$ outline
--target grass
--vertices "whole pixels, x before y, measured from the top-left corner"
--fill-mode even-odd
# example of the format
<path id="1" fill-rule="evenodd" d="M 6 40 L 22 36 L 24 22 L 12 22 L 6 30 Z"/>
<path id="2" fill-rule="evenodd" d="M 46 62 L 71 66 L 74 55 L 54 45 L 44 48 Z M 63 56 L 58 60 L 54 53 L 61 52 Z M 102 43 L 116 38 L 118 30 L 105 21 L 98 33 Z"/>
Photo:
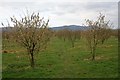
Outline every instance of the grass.
<path id="1" fill-rule="evenodd" d="M 7 53 L 3 53 L 2 55 L 3 59 L 3 66 L 2 64 L 3 71 L 3 75 L 2 73 L 3 78 L 114 78 L 118 77 L 118 40 L 114 37 L 112 37 L 102 45 L 98 45 L 96 52 L 96 59 L 95 61 L 91 61 L 89 58 L 91 57 L 90 51 L 86 48 L 85 41 L 84 39 L 78 40 L 75 43 L 75 48 L 71 47 L 71 43 L 68 41 L 64 42 L 64 41 L 59 39 L 55 37 L 56 38 L 52 38 L 46 50 L 46 51 L 39 52 L 38 54 L 35 54 L 35 59 L 36 65 L 35 69 L 30 68 L 30 65 L 28 57 L 24 48 L 20 46 L 19 46 L 15 43 L 9 44 L 12 42 L 3 42 L 7 45 L 5 46 L 4 46 L 3 50 L 7 50 Z"/>

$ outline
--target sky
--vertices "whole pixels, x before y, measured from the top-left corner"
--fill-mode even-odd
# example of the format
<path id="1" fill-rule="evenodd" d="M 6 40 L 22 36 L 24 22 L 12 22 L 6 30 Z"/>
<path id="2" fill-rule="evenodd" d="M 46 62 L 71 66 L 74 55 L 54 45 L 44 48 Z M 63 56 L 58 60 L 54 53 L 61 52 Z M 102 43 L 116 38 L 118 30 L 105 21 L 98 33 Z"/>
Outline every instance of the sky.
<path id="1" fill-rule="evenodd" d="M 4 22 L 2 23 L 7 24 L 7 21 L 11 22 L 10 21 L 10 17 L 14 16 L 20 19 L 20 17 L 24 15 L 27 11 L 27 9 L 29 13 L 36 12 L 36 13 L 39 12 L 41 17 L 44 17 L 46 21 L 48 19 L 50 20 L 49 25 L 51 27 L 56 27 L 64 25 L 81 25 L 85 24 L 85 19 L 87 19 L 96 20 L 100 12 L 106 15 L 106 20 L 111 20 L 109 21 L 113 24 L 114 28 L 117 28 L 118 26 L 118 0 L 91 0 L 93 1 L 89 0 L 0 0 L 0 22 Z M 2 26 L 1 23 L 0 26 Z"/>

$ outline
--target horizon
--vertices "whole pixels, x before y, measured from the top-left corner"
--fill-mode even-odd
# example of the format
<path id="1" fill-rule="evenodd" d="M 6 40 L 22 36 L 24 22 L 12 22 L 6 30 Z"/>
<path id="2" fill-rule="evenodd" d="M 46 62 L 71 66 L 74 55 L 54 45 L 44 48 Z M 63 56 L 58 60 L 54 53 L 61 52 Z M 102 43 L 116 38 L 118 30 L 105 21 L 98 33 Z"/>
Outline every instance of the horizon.
<path id="1" fill-rule="evenodd" d="M 87 27 L 88 29 L 88 26 L 82 25 L 76 25 L 73 24 L 69 25 L 64 25 L 53 27 L 47 27 L 50 28 L 58 28 L 69 27 L 73 26 L 78 27 L 85 27 L 83 28 Z M 10 27 L 0 27 L 0 29 L 5 28 L 13 28 L 13 26 L 8 26 Z M 109 28 L 113 30 L 119 29 L 120 28 Z"/>

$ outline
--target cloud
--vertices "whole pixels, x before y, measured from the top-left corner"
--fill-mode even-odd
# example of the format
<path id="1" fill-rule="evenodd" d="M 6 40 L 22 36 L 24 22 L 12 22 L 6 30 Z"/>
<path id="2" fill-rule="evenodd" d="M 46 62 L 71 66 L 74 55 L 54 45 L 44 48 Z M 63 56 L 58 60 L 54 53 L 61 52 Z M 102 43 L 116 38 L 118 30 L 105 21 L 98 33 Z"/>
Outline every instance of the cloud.
<path id="1" fill-rule="evenodd" d="M 118 2 L 94 2 L 90 3 L 87 3 L 86 6 L 87 9 L 98 9 L 98 8 L 102 9 L 106 9 L 115 7 L 117 5 L 114 5 Z"/>
<path id="2" fill-rule="evenodd" d="M 3 0 L 0 2 L 35 2 L 33 1 L 38 2 L 118 2 L 120 0 Z"/>
<path id="3" fill-rule="evenodd" d="M 53 27 L 51 26 L 56 26 L 70 24 L 77 24 L 82 25 L 85 21 L 83 20 L 87 19 L 91 19 L 95 20 L 99 13 L 100 12 L 104 13 L 105 14 L 106 14 L 107 19 L 110 19 L 112 23 L 113 22 L 116 27 L 118 23 L 117 21 L 118 19 L 117 11 L 118 11 L 117 9 L 118 7 L 116 2 L 77 2 L 73 0 L 72 1 L 64 2 L 65 1 L 58 2 L 48 1 L 48 2 L 45 0 L 42 2 L 37 1 L 31 2 L 32 1 L 24 2 L 25 1 L 21 2 L 2 2 L 2 5 L 0 5 L 0 9 L 2 12 L 0 14 L 1 18 L 0 16 L 0 21 L 5 21 L 6 18 L 10 18 L 9 17 L 14 15 L 18 17 L 21 14 L 25 13 L 27 8 L 30 13 L 33 12 L 40 12 L 40 14 L 42 17 L 46 17 L 46 19 L 50 18 L 50 26 Z"/>

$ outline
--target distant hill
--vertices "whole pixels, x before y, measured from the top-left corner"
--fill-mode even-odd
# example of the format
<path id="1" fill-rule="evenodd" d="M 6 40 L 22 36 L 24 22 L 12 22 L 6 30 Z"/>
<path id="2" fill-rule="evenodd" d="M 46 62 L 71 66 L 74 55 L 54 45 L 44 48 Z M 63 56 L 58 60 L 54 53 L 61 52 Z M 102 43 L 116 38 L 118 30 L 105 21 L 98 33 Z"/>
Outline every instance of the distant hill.
<path id="1" fill-rule="evenodd" d="M 88 30 L 89 28 L 85 26 L 73 25 L 64 25 L 66 26 L 53 27 L 49 29 L 54 30 L 56 31 L 57 30 L 69 29 L 70 30 Z"/>
<path id="2" fill-rule="evenodd" d="M 14 28 L 12 27 L 1 27 L 0 29 L 0 33 L 2 31 L 10 31 Z"/>
<path id="3" fill-rule="evenodd" d="M 71 30 L 88 30 L 89 28 L 85 26 L 73 25 L 64 25 L 66 26 L 62 26 L 54 27 L 50 28 L 50 29 L 55 31 L 60 30 L 66 29 Z M 1 27 L 0 29 L 0 33 L 2 31 L 10 31 L 14 28 L 12 27 Z"/>

